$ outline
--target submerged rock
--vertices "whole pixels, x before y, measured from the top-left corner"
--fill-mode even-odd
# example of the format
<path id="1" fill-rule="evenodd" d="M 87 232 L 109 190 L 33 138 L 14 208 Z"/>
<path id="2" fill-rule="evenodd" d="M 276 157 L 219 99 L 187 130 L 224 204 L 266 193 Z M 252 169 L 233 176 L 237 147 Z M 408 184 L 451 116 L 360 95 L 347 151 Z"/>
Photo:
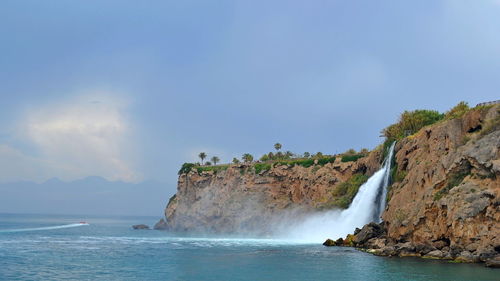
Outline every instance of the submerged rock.
<path id="1" fill-rule="evenodd" d="M 133 225 L 132 228 L 137 230 L 140 229 L 148 230 L 150 229 L 149 226 L 148 226 L 144 224 L 140 224 L 136 225 Z"/>

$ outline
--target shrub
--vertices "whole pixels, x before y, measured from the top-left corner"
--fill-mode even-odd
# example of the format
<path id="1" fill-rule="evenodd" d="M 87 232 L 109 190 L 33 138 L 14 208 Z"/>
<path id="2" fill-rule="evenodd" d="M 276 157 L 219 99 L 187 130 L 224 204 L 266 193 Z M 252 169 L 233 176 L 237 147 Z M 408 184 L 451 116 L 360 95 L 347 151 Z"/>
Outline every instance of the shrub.
<path id="1" fill-rule="evenodd" d="M 330 157 L 325 157 L 317 159 L 318 160 L 318 164 L 323 166 L 324 165 L 328 163 L 334 163 L 336 159 L 335 155 Z"/>
<path id="2" fill-rule="evenodd" d="M 390 141 L 398 140 L 415 133 L 419 130 L 424 127 L 435 123 L 440 120 L 444 119 L 444 115 L 437 111 L 431 110 L 416 110 L 412 111 L 406 111 L 402 113 L 399 119 L 398 123 L 393 124 L 389 126 L 382 131 L 383 135 Z"/>
<path id="3" fill-rule="evenodd" d="M 196 167 L 198 174 L 200 174 L 205 171 L 213 171 L 216 173 L 220 171 L 227 170 L 227 167 L 228 169 L 229 165 L 218 165 L 216 166 L 200 166 Z"/>
<path id="4" fill-rule="evenodd" d="M 333 163 L 335 160 L 335 156 L 325 156 L 323 157 L 318 159 L 304 158 L 295 159 L 278 161 L 274 163 L 274 166 L 285 165 L 295 166 L 296 165 L 301 166 L 307 168 L 313 166 L 316 159 L 318 161 L 318 165 L 322 166 L 328 163 Z"/>
<path id="5" fill-rule="evenodd" d="M 329 203 L 330 206 L 334 206 L 342 208 L 348 208 L 359 189 L 361 185 L 365 183 L 368 179 L 368 176 L 359 173 L 352 176 L 345 182 L 339 184 L 333 192 L 332 194 L 334 197 L 338 197 L 333 200 L 334 201 Z"/>
<path id="6" fill-rule="evenodd" d="M 245 153 L 244 155 L 243 153 L 242 160 L 245 162 L 252 162 L 253 160 L 253 156 L 251 154 L 247 153 Z"/>
<path id="7" fill-rule="evenodd" d="M 196 164 L 190 163 L 184 163 L 178 173 L 178 175 L 185 174 L 189 173 L 191 170 L 195 165 Z"/>
<path id="8" fill-rule="evenodd" d="M 497 113 L 498 115 L 493 119 L 487 121 L 480 133 L 480 136 L 484 136 L 494 131 L 499 130 L 500 130 L 500 109 L 497 109 Z"/>
<path id="9" fill-rule="evenodd" d="M 448 120 L 449 119 L 453 119 L 462 117 L 464 114 L 470 110 L 469 104 L 461 100 L 461 102 L 447 112 L 446 111 L 445 116 L 444 118 Z"/>
<path id="10" fill-rule="evenodd" d="M 434 194 L 434 200 L 439 200 L 449 192 L 452 188 L 457 186 L 461 184 L 465 177 L 470 174 L 471 169 L 469 165 L 466 165 L 458 171 L 450 174 L 448 180 L 447 185 Z"/>
<path id="11" fill-rule="evenodd" d="M 365 157 L 367 155 L 361 154 L 357 154 L 353 155 L 343 155 L 341 158 L 341 162 L 349 162 L 356 161 L 361 158 Z"/>
<path id="12" fill-rule="evenodd" d="M 270 159 L 268 154 L 263 154 L 265 155 L 261 156 L 259 160 L 265 162 L 265 161 L 269 161 Z"/>
<path id="13" fill-rule="evenodd" d="M 262 171 L 266 171 L 271 169 L 271 164 L 269 163 L 257 163 L 254 165 L 255 173 L 255 174 L 259 174 Z"/>

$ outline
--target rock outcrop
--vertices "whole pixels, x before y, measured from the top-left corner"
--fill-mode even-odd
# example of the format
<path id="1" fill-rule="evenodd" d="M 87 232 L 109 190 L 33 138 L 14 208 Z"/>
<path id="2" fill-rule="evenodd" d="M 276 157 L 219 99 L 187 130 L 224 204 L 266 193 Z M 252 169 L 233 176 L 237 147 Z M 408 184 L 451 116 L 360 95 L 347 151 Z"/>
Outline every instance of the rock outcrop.
<path id="1" fill-rule="evenodd" d="M 194 169 L 179 176 L 177 193 L 170 200 L 165 211 L 166 225 L 164 229 L 180 231 L 224 233 L 266 234 L 270 232 L 274 221 L 281 215 L 290 214 L 299 209 L 304 213 L 315 211 L 322 209 L 335 199 L 332 191 L 341 183 L 347 180 L 355 174 L 371 175 L 380 167 L 380 152 L 374 152 L 354 162 L 342 162 L 339 157 L 332 163 L 328 163 L 323 165 L 317 164 L 307 167 L 295 165 L 274 164 L 268 169 L 255 173 L 255 164 L 242 164 L 230 165 L 226 170 L 198 172 Z"/>
<path id="2" fill-rule="evenodd" d="M 500 105 L 472 109 L 459 118 L 443 120 L 399 141 L 396 146 L 394 160 L 393 181 L 388 194 L 388 203 L 383 215 L 384 225 L 370 224 L 344 238 L 326 241 L 327 245 L 357 246 L 375 254 L 405 256 L 421 256 L 429 258 L 452 259 L 462 262 L 475 262 L 482 261 L 492 266 L 498 265 L 500 249 L 500 193 Z M 383 152 L 379 149 L 354 162 L 342 163 L 339 158 L 333 163 L 308 167 L 285 165 L 276 165 L 256 173 L 251 164 L 230 165 L 226 170 L 204 172 L 190 171 L 179 176 L 177 193 L 170 201 L 165 211 L 165 223 L 161 224 L 163 228 L 175 231 L 190 231 L 266 233 L 278 213 L 299 208 L 304 213 L 320 210 L 331 205 L 336 187 L 356 174 L 372 175 L 379 168 Z"/>
<path id="3" fill-rule="evenodd" d="M 396 167 L 394 172 L 396 181 L 391 186 L 388 203 L 383 216 L 385 223 L 379 227 L 385 231 L 376 231 L 373 225 L 367 225 L 354 236 L 354 246 L 363 248 L 372 253 L 380 255 L 417 256 L 442 259 L 453 259 L 458 262 L 485 262 L 490 266 L 497 266 L 500 252 L 500 198 L 500 106 L 480 108 L 467 112 L 463 117 L 439 123 L 421 130 L 416 134 L 406 138 L 397 144 L 395 158 Z"/>
<path id="4" fill-rule="evenodd" d="M 148 226 L 144 224 L 139 224 L 137 225 L 133 225 L 132 228 L 136 230 L 148 230 L 150 229 L 149 226 Z"/>

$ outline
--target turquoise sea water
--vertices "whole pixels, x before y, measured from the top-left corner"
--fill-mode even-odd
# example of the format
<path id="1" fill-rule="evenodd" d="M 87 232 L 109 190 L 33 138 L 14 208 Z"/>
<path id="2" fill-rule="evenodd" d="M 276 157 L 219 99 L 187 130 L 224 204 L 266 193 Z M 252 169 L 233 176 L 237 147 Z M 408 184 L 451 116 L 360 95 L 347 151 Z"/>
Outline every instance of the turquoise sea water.
<path id="1" fill-rule="evenodd" d="M 179 237 L 165 232 L 131 229 L 131 224 L 144 223 L 151 225 L 159 218 L 145 217 L 102 217 L 23 215 L 0 214 L 0 280 L 454 280 L 500 280 L 500 271 L 473 264 L 459 264 L 415 258 L 396 258 L 378 257 L 349 248 L 327 247 L 311 244 L 298 244 L 283 240 L 261 239 Z M 20 229 L 57 226 L 77 223 L 83 220 L 89 222 L 89 226 L 24 231 Z"/>

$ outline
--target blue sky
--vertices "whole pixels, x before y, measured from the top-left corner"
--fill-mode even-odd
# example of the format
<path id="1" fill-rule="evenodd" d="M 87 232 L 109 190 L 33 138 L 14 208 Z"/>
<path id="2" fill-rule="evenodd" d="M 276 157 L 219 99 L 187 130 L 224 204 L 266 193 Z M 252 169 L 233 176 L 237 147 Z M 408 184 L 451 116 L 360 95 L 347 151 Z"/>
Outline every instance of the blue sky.
<path id="1" fill-rule="evenodd" d="M 285 151 L 336 153 L 352 148 L 372 148 L 380 143 L 380 130 L 395 121 L 403 110 L 425 108 L 445 111 L 463 99 L 471 104 L 499 99 L 500 73 L 500 1 L 146 1 L 2 1 L 0 11 L 0 182 L 27 181 L 41 182 L 54 177 L 69 181 L 91 176 L 128 182 L 151 180 L 165 182 L 168 190 L 175 193 L 176 173 L 183 162 L 196 161 L 197 152 L 203 151 L 227 161 L 246 152 L 259 156 L 271 150 L 274 142 L 281 142 Z"/>

